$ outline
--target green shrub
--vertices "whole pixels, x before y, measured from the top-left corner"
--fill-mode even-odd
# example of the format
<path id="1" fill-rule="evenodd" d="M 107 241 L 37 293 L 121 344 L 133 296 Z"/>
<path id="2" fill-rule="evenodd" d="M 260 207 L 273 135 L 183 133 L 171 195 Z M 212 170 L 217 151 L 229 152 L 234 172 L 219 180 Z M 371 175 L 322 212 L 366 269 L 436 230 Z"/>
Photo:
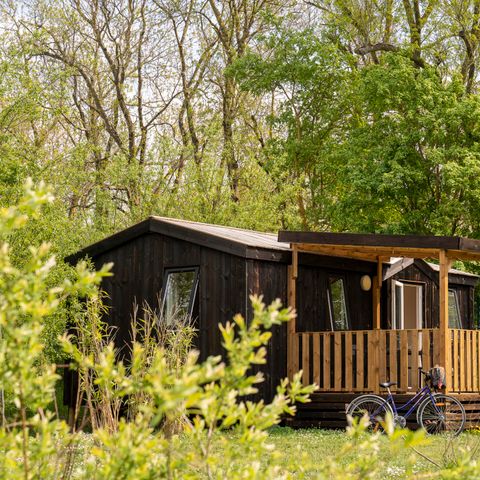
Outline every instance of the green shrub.
<path id="1" fill-rule="evenodd" d="M 381 434 L 367 434 L 365 420 L 348 428 L 348 444 L 315 465 L 303 454 L 287 463 L 269 442 L 268 428 L 279 423 L 282 415 L 294 414 L 296 402 L 305 402 L 316 386 L 301 386 L 301 371 L 291 381 L 285 380 L 278 387 L 276 396 L 270 404 L 246 400 L 263 379 L 261 374 L 250 374 L 252 365 L 264 364 L 271 327 L 291 319 L 293 312 L 282 308 L 277 301 L 266 307 L 258 297 L 252 297 L 253 318 L 249 325 L 241 315 L 221 326 L 226 359 L 217 356 L 198 363 L 198 352 L 185 350 L 183 342 L 176 343 L 181 362 L 174 355 L 168 339 L 158 346 L 141 336 L 133 338 L 131 357 L 127 364 L 120 361 L 101 321 L 102 308 L 98 288 L 101 278 L 108 274 L 108 266 L 97 272 L 91 272 L 83 262 L 76 267 L 76 281 L 65 280 L 55 288 L 47 287 L 46 277 L 54 264 L 47 245 L 30 249 L 28 260 L 20 267 L 12 265 L 7 241 L 11 232 L 24 226 L 29 217 L 39 215 L 41 206 L 51 199 L 43 185 L 34 190 L 30 183 L 20 204 L 0 211 L 0 390 L 9 389 L 15 406 L 13 415 L 4 421 L 0 431 L 0 478 L 17 479 L 166 479 L 257 479 L 290 478 L 349 479 L 384 478 L 386 463 L 377 458 Z M 95 422 L 93 433 L 71 432 L 64 421 L 57 419 L 49 406 L 58 377 L 53 366 L 44 361 L 43 320 L 56 311 L 62 299 L 67 295 L 87 298 L 86 302 L 71 304 L 77 323 L 77 343 L 65 335 L 61 340 L 66 353 L 74 360 L 81 374 L 88 376 L 92 393 L 101 392 L 100 400 L 109 402 L 110 414 Z M 478 478 L 480 470 L 473 457 L 466 454 L 448 468 L 435 470 L 422 478 Z M 392 455 L 398 449 L 414 449 L 425 440 L 424 433 L 393 429 L 393 422 L 390 418 L 385 426 Z M 116 405 L 136 399 L 135 408 L 129 417 L 119 417 Z M 403 478 L 413 477 L 413 455 Z M 356 452 L 354 461 L 344 463 L 344 456 Z M 182 426 L 176 429 L 166 428 L 173 424 Z M 91 409 L 100 405 L 92 401 Z"/>

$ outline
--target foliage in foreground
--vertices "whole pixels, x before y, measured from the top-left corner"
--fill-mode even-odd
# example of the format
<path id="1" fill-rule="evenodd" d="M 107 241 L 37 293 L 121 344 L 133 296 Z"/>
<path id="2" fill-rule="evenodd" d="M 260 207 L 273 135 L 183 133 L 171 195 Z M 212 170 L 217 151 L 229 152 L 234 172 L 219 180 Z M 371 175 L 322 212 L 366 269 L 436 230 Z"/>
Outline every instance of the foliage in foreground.
<path id="1" fill-rule="evenodd" d="M 275 302 L 267 307 L 257 298 L 252 297 L 254 316 L 249 325 L 240 315 L 221 327 L 226 358 L 211 357 L 201 364 L 197 362 L 198 353 L 190 352 L 181 365 L 170 362 L 164 348 L 153 349 L 145 366 L 145 343 L 134 342 L 131 360 L 128 365 L 116 360 L 114 344 L 108 344 L 93 355 L 75 345 L 66 336 L 62 341 L 67 352 L 73 357 L 80 368 L 93 373 L 95 386 L 121 403 L 141 394 L 149 400 L 140 405 L 133 418 L 97 427 L 90 436 L 70 432 L 66 424 L 55 416 L 49 404 L 58 377 L 53 366 L 43 363 L 42 320 L 57 309 L 62 297 L 69 294 L 86 296 L 95 302 L 99 280 L 108 273 L 108 267 L 97 273 L 89 272 L 83 264 L 78 266 L 75 282 L 65 281 L 56 288 L 47 288 L 45 279 L 54 263 L 46 245 L 30 251 L 30 260 L 20 268 L 13 266 L 9 258 L 8 236 L 13 230 L 22 228 L 30 216 L 38 215 L 42 204 L 50 201 L 49 192 L 42 188 L 35 191 L 29 185 L 19 206 L 0 210 L 1 255 L 0 260 L 0 389 L 8 388 L 12 393 L 17 411 L 16 418 L 5 419 L 0 431 L 0 477 L 12 479 L 142 479 L 165 478 L 352 478 L 381 478 L 386 464 L 378 460 L 379 436 L 366 434 L 364 421 L 349 428 L 350 441 L 343 449 L 315 464 L 301 455 L 287 463 L 269 441 L 268 428 L 280 422 L 281 415 L 295 413 L 294 402 L 307 401 L 315 386 L 302 387 L 299 374 L 291 381 L 283 380 L 271 404 L 249 402 L 245 396 L 255 393 L 257 384 L 263 380 L 260 374 L 250 375 L 251 366 L 264 363 L 270 327 L 291 319 L 292 313 Z M 411 448 L 424 441 L 423 434 L 393 429 L 391 421 L 387 429 L 392 448 Z M 469 459 L 434 475 L 447 478 L 478 478 L 478 466 Z M 165 424 L 180 418 L 189 420 L 179 432 L 164 428 Z M 349 464 L 342 463 L 342 455 L 354 449 L 359 453 Z"/>

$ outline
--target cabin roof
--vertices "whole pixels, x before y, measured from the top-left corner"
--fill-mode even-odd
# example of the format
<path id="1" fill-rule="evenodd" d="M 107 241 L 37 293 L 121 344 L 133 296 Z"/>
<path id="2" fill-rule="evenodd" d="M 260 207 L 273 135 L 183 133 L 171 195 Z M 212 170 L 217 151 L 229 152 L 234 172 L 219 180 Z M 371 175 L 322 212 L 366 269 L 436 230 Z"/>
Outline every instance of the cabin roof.
<path id="1" fill-rule="evenodd" d="M 288 243 L 278 242 L 276 234 L 259 232 L 245 229 L 203 223 L 157 216 L 152 216 L 139 223 L 88 246 L 66 258 L 66 262 L 73 263 L 87 256 L 92 258 L 132 240 L 137 237 L 149 233 L 157 233 L 231 254 L 246 258 L 274 261 L 289 261 L 291 248 Z"/>
<path id="2" fill-rule="evenodd" d="M 262 232 L 234 227 L 224 226 L 184 220 L 155 216 L 149 217 L 157 222 L 173 225 L 189 229 L 201 233 L 205 233 L 221 239 L 240 243 L 246 246 L 253 247 L 271 249 L 281 251 L 290 251 L 290 247 L 288 243 L 279 242 L 277 238 L 277 234 L 273 233 Z"/>
<path id="3" fill-rule="evenodd" d="M 362 237 L 372 237 L 372 235 L 300 232 L 279 232 L 278 239 L 276 234 L 218 225 L 158 216 L 152 216 L 145 220 L 88 246 L 66 258 L 66 262 L 73 263 L 87 256 L 93 258 L 145 234 L 152 233 L 157 233 L 242 257 L 261 260 L 285 262 L 290 262 L 291 258 L 290 238 L 305 239 L 305 234 L 310 242 L 313 238 L 338 242 L 342 240 L 351 242 L 352 236 L 360 241 Z M 390 264 L 394 271 L 404 268 L 414 260 L 407 258 L 400 259 L 393 256 L 384 259 L 384 263 Z M 477 275 L 450 268 L 449 274 L 477 277 Z M 395 237 L 399 242 L 405 237 L 401 235 L 390 236 L 373 235 L 373 237 L 391 238 Z M 428 263 L 432 270 L 438 271 L 438 264 Z M 410 238 L 422 238 L 424 242 L 426 237 L 416 236 L 406 236 Z M 427 237 L 437 239 L 458 237 Z"/>

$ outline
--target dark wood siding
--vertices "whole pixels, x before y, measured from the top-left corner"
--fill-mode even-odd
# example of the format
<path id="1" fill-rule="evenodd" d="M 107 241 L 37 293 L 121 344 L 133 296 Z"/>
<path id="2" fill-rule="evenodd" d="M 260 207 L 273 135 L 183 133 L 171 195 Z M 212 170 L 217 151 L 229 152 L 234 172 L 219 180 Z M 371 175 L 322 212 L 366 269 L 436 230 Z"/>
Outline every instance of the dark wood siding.
<path id="1" fill-rule="evenodd" d="M 265 262 L 249 260 L 247 264 L 248 294 L 252 294 L 263 295 L 263 300 L 265 304 L 269 304 L 276 299 L 279 298 L 284 306 L 287 306 L 287 265 L 274 262 Z M 262 384 L 258 385 L 259 393 L 257 397 L 270 401 L 276 393 L 276 388 L 280 381 L 287 376 L 287 327 L 284 323 L 283 325 L 272 327 L 272 336 L 267 348 L 267 364 L 257 369 L 263 372 L 265 380 Z M 249 302 L 249 319 L 251 318 L 252 310 Z"/>
<path id="2" fill-rule="evenodd" d="M 202 358 L 221 353 L 221 338 L 217 323 L 223 323 L 230 319 L 237 313 L 245 314 L 246 298 L 246 269 L 245 260 L 238 257 L 183 241 L 156 234 L 145 234 L 101 255 L 94 259 L 97 268 L 107 262 L 114 262 L 113 276 L 105 279 L 102 285 L 108 296 L 107 303 L 110 309 L 109 322 L 117 328 L 116 345 L 121 348 L 130 340 L 130 323 L 134 302 L 141 306 L 146 301 L 153 307 L 158 306 L 165 268 L 199 267 L 199 287 L 197 296 L 198 308 L 198 332 L 197 345 L 200 349 Z"/>
<path id="3" fill-rule="evenodd" d="M 143 235 L 117 248 L 108 251 L 93 259 L 97 268 L 101 267 L 104 263 L 113 262 L 112 276 L 104 279 L 101 285 L 107 295 L 106 304 L 109 309 L 108 321 L 111 325 L 116 327 L 115 340 L 117 347 L 124 349 L 130 340 L 130 324 L 133 312 L 133 306 L 135 301 L 140 307 L 145 301 L 154 308 L 157 304 L 157 298 L 162 286 L 163 272 L 158 260 L 162 255 L 162 239 L 154 235 Z"/>
<path id="4" fill-rule="evenodd" d="M 351 329 L 355 330 L 372 328 L 372 291 L 363 291 L 360 286 L 360 278 L 364 275 L 373 275 L 376 267 L 370 263 L 339 258 L 308 255 L 302 255 L 299 259 L 299 269 L 297 283 L 297 309 L 298 313 L 297 324 L 297 331 L 326 331 L 331 330 L 327 299 L 328 276 L 333 275 L 344 277 L 347 307 Z"/>

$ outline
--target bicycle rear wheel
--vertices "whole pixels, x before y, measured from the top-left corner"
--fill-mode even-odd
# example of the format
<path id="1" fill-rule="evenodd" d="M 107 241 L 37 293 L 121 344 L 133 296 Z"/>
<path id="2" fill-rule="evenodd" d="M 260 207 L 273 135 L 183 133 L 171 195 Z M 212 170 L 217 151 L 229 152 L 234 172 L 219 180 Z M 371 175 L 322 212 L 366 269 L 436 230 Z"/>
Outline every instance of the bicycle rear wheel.
<path id="1" fill-rule="evenodd" d="M 456 436 L 460 434 L 464 428 L 466 420 L 466 414 L 463 405 L 455 398 L 448 395 L 440 394 L 434 394 L 433 399 L 429 398 L 424 402 L 419 407 L 417 420 L 421 427 L 425 429 L 428 434 L 447 433 Z"/>
<path id="2" fill-rule="evenodd" d="M 354 419 L 367 415 L 370 423 L 369 430 L 374 431 L 383 430 L 381 423 L 385 420 L 385 416 L 388 411 L 393 416 L 393 412 L 391 407 L 383 398 L 376 395 L 362 395 L 351 402 L 347 410 L 347 415 L 350 415 Z"/>

